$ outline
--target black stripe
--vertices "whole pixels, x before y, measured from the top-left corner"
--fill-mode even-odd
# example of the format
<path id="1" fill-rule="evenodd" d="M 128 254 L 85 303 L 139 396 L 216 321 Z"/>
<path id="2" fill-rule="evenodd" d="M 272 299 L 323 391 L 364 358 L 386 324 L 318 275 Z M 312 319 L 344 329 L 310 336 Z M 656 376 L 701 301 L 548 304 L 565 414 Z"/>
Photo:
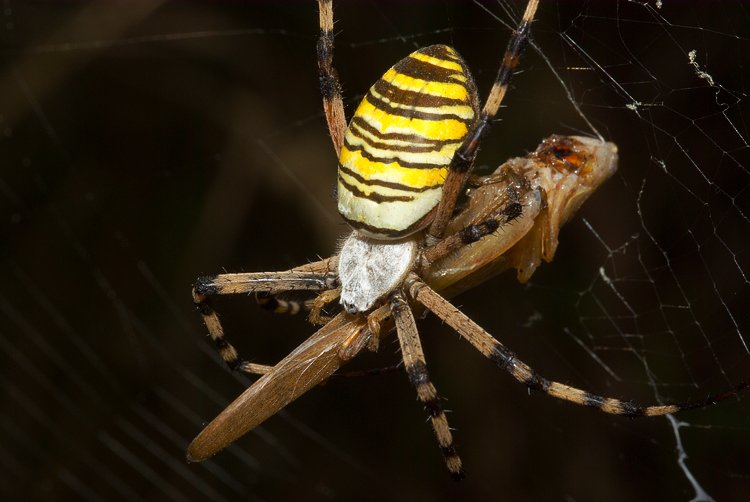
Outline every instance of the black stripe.
<path id="1" fill-rule="evenodd" d="M 581 404 L 585 406 L 599 408 L 601 409 L 604 403 L 605 398 L 592 394 L 588 393 L 584 393 Z"/>
<path id="2" fill-rule="evenodd" d="M 226 351 L 227 348 L 231 347 L 231 346 L 225 338 L 221 337 L 222 338 L 216 338 L 214 341 L 215 346 L 217 350 L 217 351 L 222 352 Z"/>
<path id="3" fill-rule="evenodd" d="M 194 286 L 195 291 L 199 294 L 205 296 L 210 296 L 218 294 L 218 287 L 214 284 L 214 280 L 218 277 L 215 275 L 210 276 L 206 276 L 199 278 L 196 282 Z"/>
<path id="4" fill-rule="evenodd" d="M 550 382 L 546 379 L 537 374 L 533 369 L 530 374 L 523 383 L 530 389 L 539 391 L 546 392 L 550 385 Z"/>
<path id="5" fill-rule="evenodd" d="M 451 50 L 446 45 L 439 44 L 429 46 L 420 48 L 417 52 L 428 56 L 444 60 L 461 64 L 462 68 L 466 66 L 460 56 L 455 51 Z"/>
<path id="6" fill-rule="evenodd" d="M 339 176 L 339 182 L 356 197 L 361 198 L 380 204 L 380 203 L 397 202 L 410 202 L 414 200 L 414 196 L 387 196 L 379 194 L 376 192 L 371 192 L 370 194 L 366 194 L 354 186 L 347 183 Z"/>
<path id="7" fill-rule="evenodd" d="M 633 418 L 644 416 L 645 412 L 644 408 L 635 403 L 631 401 L 623 402 L 625 401 L 619 401 L 620 407 L 620 415 L 628 417 Z"/>
<path id="8" fill-rule="evenodd" d="M 435 185 L 431 185 L 419 188 L 401 184 L 399 183 L 375 179 L 366 179 L 356 172 L 351 170 L 345 166 L 339 164 L 339 170 L 344 172 L 355 179 L 360 183 L 369 186 L 381 186 L 395 190 L 418 193 L 436 189 L 442 187 L 442 183 Z"/>
<path id="9" fill-rule="evenodd" d="M 215 311 L 211 308 L 207 299 L 202 301 L 194 304 L 196 308 L 204 317 L 209 316 L 215 314 Z"/>
<path id="10" fill-rule="evenodd" d="M 418 135 L 398 133 L 383 133 L 370 124 L 360 116 L 355 116 L 352 120 L 350 127 L 350 131 L 356 136 L 366 140 L 363 136 L 357 134 L 351 126 L 361 129 L 381 139 L 386 140 L 408 142 L 416 145 L 423 144 L 432 148 L 433 145 L 438 150 L 448 143 L 460 143 L 460 140 L 453 139 L 449 140 L 437 140 Z M 397 149 L 390 145 L 386 145 L 387 149 Z M 379 144 L 372 142 L 368 140 L 369 144 Z"/>
<path id="11" fill-rule="evenodd" d="M 265 292 L 256 293 L 256 300 L 260 307 L 266 310 L 275 311 L 279 306 L 279 302 L 277 298 L 269 293 Z"/>
<path id="12" fill-rule="evenodd" d="M 518 31 L 514 31 L 508 44 L 506 51 L 507 57 L 503 60 L 502 67 L 496 81 L 499 85 L 507 86 L 510 81 L 519 59 L 525 48 L 528 43 L 528 32 L 530 28 L 530 22 L 524 22 Z"/>
<path id="13" fill-rule="evenodd" d="M 462 79 L 456 78 L 457 71 L 436 66 L 413 58 L 407 57 L 402 60 L 393 67 L 394 70 L 407 77 L 422 80 L 439 83 L 465 85 L 465 83 Z"/>
<path id="14" fill-rule="evenodd" d="M 491 352 L 486 356 L 501 369 L 506 370 L 510 364 L 516 360 L 516 354 L 498 342 L 494 342 Z"/>
<path id="15" fill-rule="evenodd" d="M 633 418 L 645 415 L 644 414 L 644 409 L 637 404 L 631 401 L 624 401 L 615 400 L 619 409 L 616 414 Z M 601 396 L 589 393 L 585 393 L 583 399 L 583 405 L 600 409 L 602 409 L 607 399 Z"/>
<path id="16" fill-rule="evenodd" d="M 465 82 L 454 77 L 459 71 L 441 67 L 410 57 L 406 57 L 393 66 L 394 70 L 408 77 L 437 82 L 440 83 L 454 83 L 465 86 Z M 469 73 L 468 69 L 462 60 L 448 55 L 445 46 L 436 45 L 421 49 L 416 52 L 435 58 L 457 63 L 461 66 L 463 74 L 468 77 Z"/>
<path id="17" fill-rule="evenodd" d="M 373 87 L 376 92 L 391 101 L 399 104 L 412 106 L 433 107 L 439 108 L 446 106 L 471 106 L 471 102 L 468 101 L 429 94 L 422 92 L 402 89 L 381 78 Z"/>
<path id="18" fill-rule="evenodd" d="M 369 136 L 365 136 L 359 125 L 353 121 L 350 125 L 349 132 L 355 137 L 359 138 L 373 148 L 395 152 L 400 152 L 413 153 L 417 154 L 438 152 L 447 144 L 452 143 L 456 145 L 456 149 L 460 144 L 460 140 L 449 140 L 437 141 L 430 143 L 424 143 L 420 145 L 411 144 L 397 145 L 375 141 Z M 352 145 L 347 140 L 346 144 L 351 147 Z"/>
<path id="19" fill-rule="evenodd" d="M 398 230 L 383 228 L 357 221 L 351 220 L 342 215 L 342 218 L 353 228 L 359 230 L 363 230 L 377 235 L 381 235 L 385 237 L 400 237 L 404 235 L 408 235 L 425 226 L 427 221 L 428 222 L 433 219 L 435 210 L 434 209 L 428 213 L 428 214 L 405 229 Z"/>
<path id="20" fill-rule="evenodd" d="M 352 145 L 346 140 L 344 145 L 349 151 L 354 152 L 359 151 L 362 157 L 370 161 L 385 164 L 397 164 L 402 168 L 423 170 L 439 168 L 448 168 L 449 164 L 438 164 L 424 163 L 408 162 L 396 156 L 392 157 L 377 157 L 371 154 L 364 149 L 364 146 L 356 145 Z"/>
<path id="21" fill-rule="evenodd" d="M 424 401 L 425 411 L 426 409 L 430 418 L 435 418 L 439 417 L 444 414 L 440 403 L 438 398 L 436 397 L 425 402 Z"/>
<path id="22" fill-rule="evenodd" d="M 425 363 L 417 359 L 414 363 L 405 368 L 411 384 L 415 387 L 419 387 L 421 385 L 429 385 L 429 378 L 427 369 Z M 402 301 L 398 308 L 404 308 L 405 306 Z"/>
<path id="23" fill-rule="evenodd" d="M 412 108 L 405 108 L 395 107 L 377 98 L 368 92 L 365 98 L 373 107 L 388 114 L 411 119 L 415 118 L 428 121 L 439 122 L 444 120 L 451 119 L 464 123 L 468 126 L 473 123 L 473 119 L 469 120 L 461 117 L 453 113 L 447 113 L 443 114 L 437 113 L 429 113 L 416 110 Z"/>

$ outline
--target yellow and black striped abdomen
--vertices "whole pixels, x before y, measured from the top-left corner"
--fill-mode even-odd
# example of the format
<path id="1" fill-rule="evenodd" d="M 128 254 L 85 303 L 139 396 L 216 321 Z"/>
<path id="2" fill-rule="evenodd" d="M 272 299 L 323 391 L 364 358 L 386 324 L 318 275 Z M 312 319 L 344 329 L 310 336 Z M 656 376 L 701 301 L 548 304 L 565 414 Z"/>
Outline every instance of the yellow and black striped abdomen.
<path id="1" fill-rule="evenodd" d="M 396 239 L 413 233 L 425 227 L 432 219 L 442 194 L 442 186 L 453 155 L 467 134 L 477 115 L 478 101 L 475 85 L 464 61 L 452 48 L 440 44 L 418 50 L 392 67 L 370 90 L 358 108 L 347 130 L 339 161 L 338 182 L 338 209 L 346 221 L 359 232 L 378 239 Z"/>

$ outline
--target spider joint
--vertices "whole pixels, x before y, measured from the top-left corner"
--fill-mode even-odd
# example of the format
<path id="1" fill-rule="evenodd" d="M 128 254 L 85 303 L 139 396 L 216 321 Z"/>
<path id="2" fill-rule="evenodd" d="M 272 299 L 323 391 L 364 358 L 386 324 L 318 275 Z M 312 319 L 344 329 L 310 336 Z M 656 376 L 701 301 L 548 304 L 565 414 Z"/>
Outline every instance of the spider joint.
<path id="1" fill-rule="evenodd" d="M 203 299 L 199 300 L 196 298 L 201 297 L 211 296 L 218 293 L 218 288 L 214 282 L 217 277 L 216 274 L 212 276 L 208 276 L 200 277 L 196 282 L 193 289 L 193 295 L 196 301 L 203 301 Z"/>
<path id="2" fill-rule="evenodd" d="M 508 368 L 515 367 L 516 361 L 516 356 L 508 350 L 498 345 L 495 345 L 490 352 L 489 359 L 498 366 L 501 370 L 507 370 Z"/>
<path id="3" fill-rule="evenodd" d="M 524 385 L 531 390 L 547 392 L 549 386 L 549 382 L 545 379 L 541 377 L 534 372 L 530 372 L 525 376 L 523 381 Z"/>
<path id="4" fill-rule="evenodd" d="M 422 361 L 415 361 L 406 367 L 407 374 L 411 384 L 418 390 L 424 386 L 430 386 L 429 374 L 428 374 L 426 366 Z"/>
<path id="5" fill-rule="evenodd" d="M 203 297 L 199 299 L 196 299 L 195 304 L 196 309 L 199 313 L 205 317 L 211 315 L 215 315 L 215 312 L 207 302 L 207 297 Z"/>
<path id="6" fill-rule="evenodd" d="M 428 400 L 425 404 L 424 408 L 427 412 L 430 419 L 435 419 L 433 418 L 439 417 L 444 414 L 438 397 L 434 397 L 433 399 Z"/>
<path id="7" fill-rule="evenodd" d="M 322 281 L 323 289 L 329 290 L 333 290 L 337 289 L 341 287 L 341 283 L 339 278 L 337 274 L 333 273 L 329 273 L 324 276 Z"/>
<path id="8" fill-rule="evenodd" d="M 415 273 L 411 272 L 407 277 L 404 283 L 403 289 L 408 292 L 409 296 L 415 299 L 419 293 L 426 285 L 422 279 Z M 426 261 L 426 257 L 422 253 L 422 260 Z"/>
<path id="9" fill-rule="evenodd" d="M 624 401 L 619 401 L 619 414 L 626 417 L 631 418 L 635 418 L 643 416 L 645 415 L 643 408 L 639 405 L 632 401 L 622 402 Z"/>

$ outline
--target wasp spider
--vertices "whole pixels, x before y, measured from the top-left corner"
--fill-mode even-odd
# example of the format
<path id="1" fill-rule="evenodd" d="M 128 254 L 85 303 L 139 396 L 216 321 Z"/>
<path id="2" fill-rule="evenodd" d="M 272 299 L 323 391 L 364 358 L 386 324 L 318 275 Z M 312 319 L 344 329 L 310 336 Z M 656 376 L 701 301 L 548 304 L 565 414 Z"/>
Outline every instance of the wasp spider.
<path id="1" fill-rule="evenodd" d="M 617 148 L 613 144 L 587 138 L 552 136 L 525 158 L 512 159 L 487 178 L 470 176 L 475 154 L 489 131 L 528 37 L 538 0 L 529 1 L 518 29 L 513 33 L 493 86 L 481 111 L 475 84 L 463 59 L 450 47 L 438 45 L 420 49 L 394 65 L 367 93 L 347 128 L 338 78 L 333 66 L 333 14 L 330 0 L 321 0 L 318 57 L 325 113 L 335 149 L 339 155 L 337 195 L 339 212 L 353 229 L 337 256 L 284 272 L 229 274 L 200 278 L 193 290 L 193 298 L 223 359 L 234 370 L 263 375 L 200 433 L 188 448 L 188 459 L 196 461 L 208 458 L 268 418 L 315 385 L 322 382 L 365 347 L 376 349 L 379 339 L 396 330 L 407 375 L 424 404 L 449 471 L 455 479 L 463 478 L 463 468 L 435 387 L 430 382 L 412 308 L 427 308 L 456 330 L 489 359 L 531 389 L 609 413 L 634 417 L 666 414 L 714 403 L 748 386 L 746 382 L 720 396 L 693 404 L 645 407 L 596 395 L 541 377 L 511 351 L 445 300 L 508 268 L 517 268 L 520 281 L 526 281 L 541 261 L 553 259 L 559 228 L 617 167 Z M 273 368 L 242 361 L 225 338 L 208 296 L 255 292 L 261 305 L 280 313 L 310 309 L 310 321 L 324 326 Z M 293 290 L 320 291 L 316 299 L 303 305 L 278 299 L 273 294 Z M 332 319 L 321 314 L 323 306 L 337 298 L 345 310 Z M 467 204 L 455 212 L 456 202 L 465 185 L 469 185 Z"/>

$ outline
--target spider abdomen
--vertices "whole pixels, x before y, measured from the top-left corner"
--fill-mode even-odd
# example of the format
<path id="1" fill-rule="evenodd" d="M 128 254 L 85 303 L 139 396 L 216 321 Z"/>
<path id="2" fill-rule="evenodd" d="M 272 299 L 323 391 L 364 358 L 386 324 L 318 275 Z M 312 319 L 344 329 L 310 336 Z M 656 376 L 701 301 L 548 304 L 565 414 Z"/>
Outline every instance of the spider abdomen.
<path id="1" fill-rule="evenodd" d="M 346 221 L 360 233 L 376 239 L 396 239 L 423 229 L 431 220 L 442 195 L 442 187 L 453 155 L 474 123 L 478 108 L 478 100 L 475 84 L 464 61 L 451 47 L 435 45 L 418 50 L 396 64 L 370 89 L 357 110 L 346 133 L 339 162 L 338 181 L 338 209 Z"/>

